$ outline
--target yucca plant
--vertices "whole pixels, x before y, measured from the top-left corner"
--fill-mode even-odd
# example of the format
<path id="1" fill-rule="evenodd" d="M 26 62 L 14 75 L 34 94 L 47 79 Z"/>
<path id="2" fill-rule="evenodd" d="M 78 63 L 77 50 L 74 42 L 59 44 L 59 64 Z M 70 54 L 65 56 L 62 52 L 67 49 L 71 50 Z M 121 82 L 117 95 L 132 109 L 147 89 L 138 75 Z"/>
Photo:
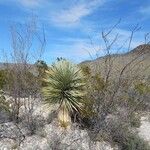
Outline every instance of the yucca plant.
<path id="1" fill-rule="evenodd" d="M 64 127 L 68 126 L 69 123 L 70 125 L 71 119 L 70 115 L 75 111 L 77 112 L 81 112 L 83 108 L 84 102 L 83 103 L 83 98 L 85 94 L 84 90 L 84 86 L 85 84 L 83 75 L 81 70 L 77 65 L 73 64 L 66 60 L 61 60 L 59 61 L 58 61 L 54 64 L 52 66 L 47 72 L 46 70 L 46 78 L 43 80 L 45 81 L 47 86 L 43 88 L 43 92 L 45 97 L 45 102 L 48 104 L 59 104 L 59 108 L 58 117 L 60 124 Z"/>

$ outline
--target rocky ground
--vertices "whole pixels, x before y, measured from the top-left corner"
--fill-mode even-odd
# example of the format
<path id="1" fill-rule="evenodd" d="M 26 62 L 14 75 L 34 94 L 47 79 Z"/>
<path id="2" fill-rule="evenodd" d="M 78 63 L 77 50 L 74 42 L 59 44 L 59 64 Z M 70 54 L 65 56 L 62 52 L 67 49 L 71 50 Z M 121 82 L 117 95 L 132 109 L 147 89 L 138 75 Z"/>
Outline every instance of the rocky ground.
<path id="1" fill-rule="evenodd" d="M 149 142 L 150 145 L 150 117 L 145 115 L 141 117 L 141 124 L 140 128 L 138 128 L 139 133 L 140 137 L 142 137 L 145 141 Z"/>
<path id="2" fill-rule="evenodd" d="M 21 150 L 113 150 L 116 148 L 112 148 L 109 143 L 103 142 L 91 142 L 87 132 L 86 130 L 82 130 L 74 126 L 68 129 L 61 129 L 55 120 L 49 124 L 46 124 L 43 128 L 38 130 L 35 135 L 30 136 L 26 136 L 22 141 L 18 147 L 18 145 L 15 139 L 15 138 L 19 137 L 19 133 L 18 129 L 13 123 L 9 123 L 1 124 L 1 130 L 2 128 L 4 129 L 5 127 L 5 132 L 0 134 L 8 137 L 10 138 L 2 138 L 0 141 L 0 150 L 14 150 L 12 149 Z M 21 129 L 24 134 L 26 133 L 25 129 Z"/>
<path id="3" fill-rule="evenodd" d="M 73 124 L 70 128 L 66 129 L 61 128 L 58 124 L 58 122 L 56 118 L 55 119 L 56 114 L 54 113 L 52 109 L 40 104 L 40 105 L 36 106 L 34 113 L 35 116 L 42 116 L 44 122 L 43 125 L 36 130 L 35 134 L 31 135 L 30 135 L 28 130 L 27 127 L 22 124 L 21 123 L 17 125 L 12 122 L 7 122 L 0 123 L 0 150 L 118 150 L 117 146 L 112 146 L 108 143 L 103 141 L 95 142 L 91 141 L 87 131 L 79 128 L 76 124 Z M 144 139 L 150 143 L 150 122 L 148 117 L 144 115 L 144 116 L 141 117 L 141 124 L 140 128 L 138 128 L 139 135 Z"/>

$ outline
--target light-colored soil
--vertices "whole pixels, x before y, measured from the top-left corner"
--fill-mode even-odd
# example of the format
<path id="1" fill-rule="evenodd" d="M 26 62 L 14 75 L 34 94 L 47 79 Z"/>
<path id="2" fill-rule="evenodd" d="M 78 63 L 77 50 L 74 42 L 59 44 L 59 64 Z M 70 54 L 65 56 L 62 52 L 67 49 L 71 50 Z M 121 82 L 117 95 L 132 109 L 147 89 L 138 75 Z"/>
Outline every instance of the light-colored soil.
<path id="1" fill-rule="evenodd" d="M 139 129 L 138 128 L 139 134 L 139 136 L 143 138 L 144 140 L 149 142 L 150 145 L 150 121 L 148 116 L 144 116 L 142 117 L 141 118 L 141 125 Z"/>

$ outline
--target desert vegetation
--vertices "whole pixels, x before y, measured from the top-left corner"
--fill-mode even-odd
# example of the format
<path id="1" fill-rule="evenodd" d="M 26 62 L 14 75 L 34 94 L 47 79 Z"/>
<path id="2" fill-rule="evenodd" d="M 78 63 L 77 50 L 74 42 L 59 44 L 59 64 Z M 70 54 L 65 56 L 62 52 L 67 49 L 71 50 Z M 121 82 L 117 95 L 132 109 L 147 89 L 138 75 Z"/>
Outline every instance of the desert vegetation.
<path id="1" fill-rule="evenodd" d="M 71 113 L 73 117 L 73 115 L 78 112 L 81 112 L 83 108 L 83 105 L 87 102 L 83 102 L 83 100 L 82 100 L 85 94 L 84 89 L 85 84 L 84 82 L 84 78 L 80 68 L 65 60 L 60 60 L 55 64 L 48 70 L 46 72 L 46 79 L 44 80 L 46 83 L 46 87 L 43 88 L 43 92 L 45 96 L 45 102 L 49 104 L 53 104 L 57 103 L 59 104 L 59 108 L 58 117 L 60 122 L 62 126 L 67 127 L 69 124 L 71 120 Z"/>
<path id="2" fill-rule="evenodd" d="M 6 62 L 2 70 L 0 70 L 0 139 L 2 142 L 6 139 L 11 139 L 14 143 L 7 149 L 24 149 L 25 146 L 32 138 L 36 141 L 37 136 L 41 138 L 47 139 L 47 142 L 43 145 L 47 147 L 42 149 L 52 149 L 56 150 L 63 149 L 71 149 L 71 146 L 81 141 L 75 149 L 82 147 L 83 138 L 90 139 L 86 142 L 88 149 L 97 149 L 94 146 L 95 143 L 104 141 L 109 143 L 112 147 L 123 150 L 150 150 L 148 142 L 141 138 L 137 131 L 141 123 L 140 119 L 142 113 L 148 113 L 150 109 L 150 55 L 149 34 L 145 34 L 145 43 L 131 51 L 130 47 L 134 33 L 139 29 L 137 25 L 132 31 L 127 47 L 128 51 L 126 54 L 113 55 L 111 50 L 112 46 L 117 42 L 118 34 L 111 41 L 109 37 L 118 23 L 109 30 L 101 33 L 105 46 L 103 50 L 106 56 L 91 61 L 75 64 L 63 58 L 59 58 L 51 65 L 47 65 L 45 61 L 40 59 L 46 44 L 44 30 L 41 35 L 36 31 L 36 25 L 33 19 L 29 24 L 23 25 L 19 29 L 14 26 L 11 28 L 12 38 L 12 46 L 13 52 L 11 55 L 12 59 L 12 63 Z M 35 63 L 30 63 L 30 58 L 34 58 L 30 51 L 35 38 L 40 45 L 36 54 L 40 55 L 35 59 Z M 68 144 L 62 142 L 67 136 L 71 139 L 70 143 Z M 32 143 L 32 149 L 40 149 L 36 146 Z M 71 135 L 77 134 L 77 138 L 71 138 Z M 42 115 L 46 111 L 47 116 Z M 7 129 L 12 128 L 11 132 Z"/>

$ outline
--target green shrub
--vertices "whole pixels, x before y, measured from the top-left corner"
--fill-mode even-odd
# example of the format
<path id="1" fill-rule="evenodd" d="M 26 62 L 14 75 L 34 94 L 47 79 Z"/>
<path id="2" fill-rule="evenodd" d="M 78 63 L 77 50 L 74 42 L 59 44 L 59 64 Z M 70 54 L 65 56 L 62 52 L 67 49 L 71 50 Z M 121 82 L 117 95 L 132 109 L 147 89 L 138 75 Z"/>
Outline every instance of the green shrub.
<path id="1" fill-rule="evenodd" d="M 117 144 L 120 148 L 122 150 L 150 150 L 150 147 L 147 142 L 146 142 L 141 138 L 139 137 L 138 133 L 134 133 L 128 129 L 128 125 L 124 125 L 124 123 L 120 121 L 120 122 L 118 121 L 116 122 L 112 122 L 114 123 L 109 124 L 109 126 L 107 126 L 107 132 L 109 135 L 108 137 L 110 138 L 111 137 L 113 143 Z"/>
<path id="2" fill-rule="evenodd" d="M 135 84 L 135 89 L 138 93 L 139 92 L 140 95 L 150 93 L 150 86 L 145 83 L 144 83 L 141 81 Z"/>
<path id="3" fill-rule="evenodd" d="M 129 119 L 131 127 L 136 127 L 136 128 L 140 127 L 141 124 L 140 117 L 139 115 L 135 115 L 135 113 L 133 113 L 130 117 L 130 119 Z"/>
<path id="4" fill-rule="evenodd" d="M 41 60 L 38 60 L 35 64 L 36 68 L 37 66 L 38 76 L 39 82 L 43 88 L 44 86 L 45 88 L 46 84 L 43 80 L 44 76 L 45 78 L 46 70 L 48 70 L 48 66 L 45 61 Z"/>
<path id="5" fill-rule="evenodd" d="M 3 88 L 6 83 L 6 71 L 4 70 L 0 70 L 0 89 L 4 89 Z"/>
<path id="6" fill-rule="evenodd" d="M 38 93 L 39 87 L 39 79 L 28 70 L 20 70 L 18 69 L 17 71 L 13 71 L 13 69 L 9 69 L 7 70 L 6 83 L 6 89 L 5 89 L 10 95 L 15 96 L 13 95 L 17 94 L 17 96 L 22 97 L 26 97 L 30 95 L 32 95 Z"/>
<path id="7" fill-rule="evenodd" d="M 127 140 L 126 143 L 123 143 L 122 148 L 122 150 L 150 150 L 150 147 L 147 142 L 146 142 L 142 139 L 136 134 L 129 134 L 126 140 Z"/>

